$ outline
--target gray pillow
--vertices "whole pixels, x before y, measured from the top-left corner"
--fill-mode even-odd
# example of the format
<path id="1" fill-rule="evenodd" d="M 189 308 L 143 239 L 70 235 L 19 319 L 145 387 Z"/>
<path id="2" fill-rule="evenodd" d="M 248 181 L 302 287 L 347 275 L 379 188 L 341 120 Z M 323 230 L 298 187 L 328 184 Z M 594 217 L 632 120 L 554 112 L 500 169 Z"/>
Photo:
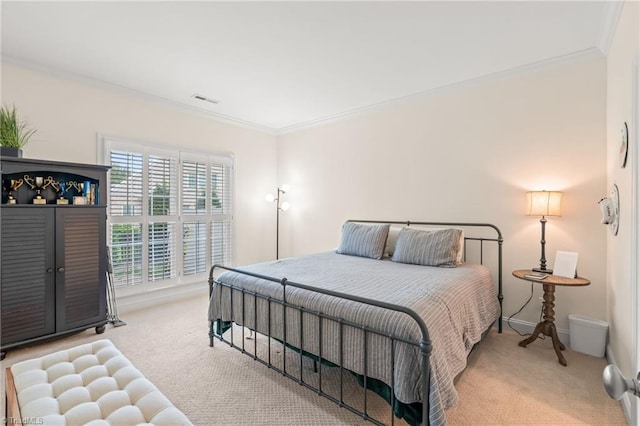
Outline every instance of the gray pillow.
<path id="1" fill-rule="evenodd" d="M 365 257 L 376 259 L 381 259 L 383 255 L 389 230 L 389 224 L 375 225 L 368 225 L 346 222 L 342 228 L 342 233 L 340 245 L 335 253 Z"/>
<path id="2" fill-rule="evenodd" d="M 437 230 L 420 230 L 404 228 L 399 232 L 395 250 L 391 260 L 395 262 L 423 265 L 427 266 L 456 267 L 458 264 L 458 254 L 460 246 L 461 229 L 449 228 Z"/>

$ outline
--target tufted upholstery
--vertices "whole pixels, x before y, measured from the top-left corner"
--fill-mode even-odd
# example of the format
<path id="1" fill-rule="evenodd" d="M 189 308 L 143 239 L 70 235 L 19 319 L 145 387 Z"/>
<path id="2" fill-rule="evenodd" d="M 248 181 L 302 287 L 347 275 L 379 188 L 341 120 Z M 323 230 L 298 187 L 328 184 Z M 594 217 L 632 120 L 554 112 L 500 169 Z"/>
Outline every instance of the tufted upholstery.
<path id="1" fill-rule="evenodd" d="M 17 393 L 22 418 L 34 418 L 43 419 L 41 424 L 52 425 L 88 425 L 92 426 L 125 425 L 156 425 L 179 426 L 192 424 L 182 412 L 178 409 L 118 351 L 111 341 L 105 339 L 18 363 L 11 367 Z"/>

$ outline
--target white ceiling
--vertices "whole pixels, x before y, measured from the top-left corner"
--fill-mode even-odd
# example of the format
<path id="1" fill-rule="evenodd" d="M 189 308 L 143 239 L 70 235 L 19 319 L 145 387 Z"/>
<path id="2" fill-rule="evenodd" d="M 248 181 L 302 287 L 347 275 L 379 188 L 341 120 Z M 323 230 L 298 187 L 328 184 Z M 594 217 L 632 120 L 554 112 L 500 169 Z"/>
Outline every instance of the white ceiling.
<path id="1" fill-rule="evenodd" d="M 605 51 L 619 11 L 620 3 L 586 1 L 490 2 L 162 2 L 6 2 L 2 1 L 2 51 L 3 59 L 123 87 L 211 114 L 277 132 L 282 132 L 386 102 L 484 76 L 597 49 Z M 190 98 L 196 93 L 222 101 L 217 106 Z"/>

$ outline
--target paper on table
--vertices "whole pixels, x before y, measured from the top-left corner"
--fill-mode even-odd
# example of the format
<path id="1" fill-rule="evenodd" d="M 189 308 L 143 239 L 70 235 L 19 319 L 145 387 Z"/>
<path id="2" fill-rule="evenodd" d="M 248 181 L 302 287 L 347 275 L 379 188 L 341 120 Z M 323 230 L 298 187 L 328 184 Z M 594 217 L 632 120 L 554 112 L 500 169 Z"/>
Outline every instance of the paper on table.
<path id="1" fill-rule="evenodd" d="M 578 257 L 578 253 L 576 252 L 557 251 L 556 254 L 555 261 L 553 269 L 553 274 L 559 276 L 570 278 L 576 278 L 576 273 Z"/>

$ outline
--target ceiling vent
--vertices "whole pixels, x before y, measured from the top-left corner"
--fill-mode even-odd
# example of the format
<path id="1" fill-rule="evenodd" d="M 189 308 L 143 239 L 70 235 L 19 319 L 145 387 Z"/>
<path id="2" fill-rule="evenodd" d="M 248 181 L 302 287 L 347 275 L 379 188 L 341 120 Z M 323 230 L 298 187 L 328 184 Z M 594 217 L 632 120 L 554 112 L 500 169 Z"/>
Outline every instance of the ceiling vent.
<path id="1" fill-rule="evenodd" d="M 191 97 L 195 99 L 213 104 L 219 104 L 220 102 L 221 101 L 211 98 L 209 98 L 205 96 L 197 94 L 193 94 Z"/>

